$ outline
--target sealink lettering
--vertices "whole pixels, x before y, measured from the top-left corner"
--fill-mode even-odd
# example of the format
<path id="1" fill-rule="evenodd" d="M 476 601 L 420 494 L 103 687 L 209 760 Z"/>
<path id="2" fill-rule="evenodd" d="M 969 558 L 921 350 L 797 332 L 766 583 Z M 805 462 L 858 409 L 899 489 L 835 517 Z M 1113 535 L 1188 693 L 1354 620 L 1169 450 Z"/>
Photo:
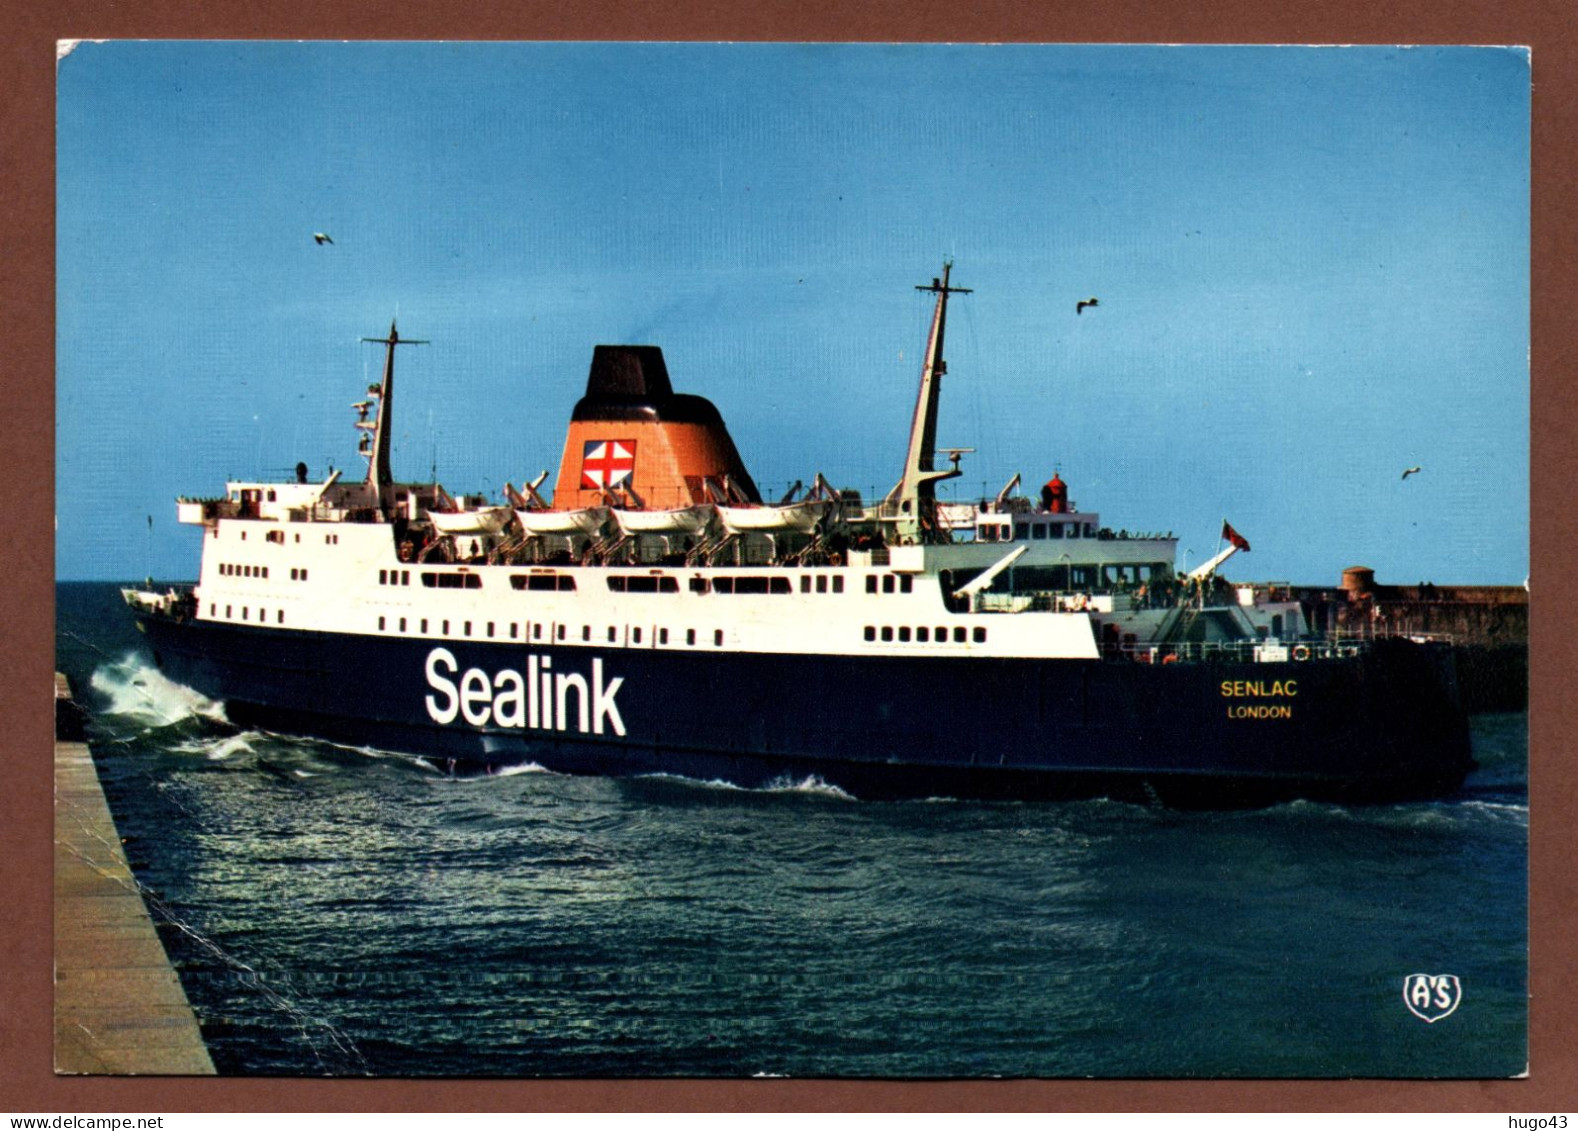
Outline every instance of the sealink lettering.
<path id="1" fill-rule="evenodd" d="M 524 672 L 506 667 L 492 674 L 474 666 L 458 674 L 457 658 L 445 647 L 431 649 L 425 663 L 425 677 L 433 693 L 425 696 L 427 715 L 439 725 L 448 725 L 460 718 L 473 727 L 489 726 L 554 730 L 625 736 L 626 730 L 617 701 L 624 677 L 605 678 L 602 658 L 592 659 L 590 679 L 583 672 L 554 672 L 549 656 L 527 656 Z"/>

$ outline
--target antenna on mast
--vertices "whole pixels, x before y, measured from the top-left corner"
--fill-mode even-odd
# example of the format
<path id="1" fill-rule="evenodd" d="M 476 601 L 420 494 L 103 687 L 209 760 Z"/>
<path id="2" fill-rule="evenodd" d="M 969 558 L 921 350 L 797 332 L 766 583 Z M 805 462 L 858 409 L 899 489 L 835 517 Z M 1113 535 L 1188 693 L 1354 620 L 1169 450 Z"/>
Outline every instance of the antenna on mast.
<path id="1" fill-rule="evenodd" d="M 357 427 L 371 433 L 370 444 L 365 437 L 358 450 L 369 458 L 366 482 L 372 489 L 375 503 L 380 513 L 386 515 L 383 489 L 391 484 L 390 449 L 395 346 L 400 345 L 430 344 L 425 340 L 401 339 L 398 334 L 395 321 L 392 320 L 388 338 L 362 338 L 362 342 L 386 344 L 386 359 L 383 379 L 380 384 L 368 386 L 367 395 L 379 400 L 376 419 L 370 422 L 365 419 L 366 413 L 362 408 L 362 419 L 357 422 Z"/>
<path id="2" fill-rule="evenodd" d="M 937 297 L 912 423 L 904 471 L 900 481 L 885 498 L 883 510 L 893 523 L 895 537 L 899 542 L 944 541 L 936 517 L 935 483 L 960 476 L 957 449 L 950 449 L 951 467 L 936 471 L 936 432 L 941 380 L 947 369 L 943 355 L 948 295 L 972 293 L 970 289 L 952 287 L 949 282 L 952 260 L 945 260 L 941 278 L 934 278 L 929 286 L 916 286 L 917 290 L 936 293 Z"/>

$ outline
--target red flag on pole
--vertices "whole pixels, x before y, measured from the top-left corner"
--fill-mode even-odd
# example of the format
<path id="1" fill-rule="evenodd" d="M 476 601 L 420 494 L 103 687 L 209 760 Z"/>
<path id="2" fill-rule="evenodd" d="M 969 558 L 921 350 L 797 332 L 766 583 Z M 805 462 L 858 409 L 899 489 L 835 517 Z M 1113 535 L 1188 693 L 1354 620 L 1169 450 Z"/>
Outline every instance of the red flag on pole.
<path id="1" fill-rule="evenodd" d="M 1230 542 L 1240 550 L 1247 552 L 1251 549 L 1249 542 L 1228 523 L 1224 519 L 1222 538 Z"/>

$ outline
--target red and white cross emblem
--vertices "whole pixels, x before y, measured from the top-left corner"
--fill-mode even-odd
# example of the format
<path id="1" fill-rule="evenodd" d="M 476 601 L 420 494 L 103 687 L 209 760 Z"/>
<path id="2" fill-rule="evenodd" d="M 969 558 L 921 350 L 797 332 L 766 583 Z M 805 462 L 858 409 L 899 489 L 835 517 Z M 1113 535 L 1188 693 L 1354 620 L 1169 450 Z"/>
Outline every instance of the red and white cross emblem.
<path id="1" fill-rule="evenodd" d="M 619 486 L 629 481 L 634 471 L 636 442 L 632 440 L 586 441 L 583 452 L 581 487 L 585 489 L 605 489 Z"/>

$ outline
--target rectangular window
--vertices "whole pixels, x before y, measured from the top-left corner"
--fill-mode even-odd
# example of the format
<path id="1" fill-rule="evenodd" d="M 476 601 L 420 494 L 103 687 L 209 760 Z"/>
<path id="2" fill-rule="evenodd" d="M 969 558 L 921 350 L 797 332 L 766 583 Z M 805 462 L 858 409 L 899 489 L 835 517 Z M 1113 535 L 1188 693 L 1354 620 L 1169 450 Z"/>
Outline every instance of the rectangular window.
<path id="1" fill-rule="evenodd" d="M 480 575 L 472 573 L 444 573 L 422 572 L 421 579 L 423 586 L 429 588 L 450 589 L 481 589 L 482 581 Z"/>
<path id="2" fill-rule="evenodd" d="M 1069 523 L 1064 526 L 1066 537 L 1072 539 L 1076 539 L 1080 537 L 1080 527 L 1078 523 Z"/>
<path id="3" fill-rule="evenodd" d="M 714 640 L 715 646 L 721 647 L 724 642 L 722 629 L 714 630 Z"/>
<path id="4" fill-rule="evenodd" d="M 535 640 L 542 640 L 543 626 L 541 623 L 535 623 L 532 627 L 532 638 Z"/>
<path id="5" fill-rule="evenodd" d="M 562 624 L 556 626 L 556 636 L 559 641 L 565 640 L 566 636 L 566 626 Z"/>
<path id="6" fill-rule="evenodd" d="M 984 643 L 987 637 L 986 630 L 984 627 L 975 627 L 972 634 L 974 643 Z"/>
<path id="7" fill-rule="evenodd" d="M 574 591 L 576 587 L 574 579 L 568 575 L 545 574 L 517 575 L 511 576 L 510 581 L 513 588 L 517 590 L 538 591 Z"/>
<path id="8" fill-rule="evenodd" d="M 900 591 L 904 594 L 910 594 L 913 590 L 913 577 L 909 575 L 902 575 L 900 578 Z"/>
<path id="9" fill-rule="evenodd" d="M 832 581 L 832 586 L 834 594 L 840 594 L 844 592 L 844 577 L 840 575 L 834 577 Z"/>
<path id="10" fill-rule="evenodd" d="M 877 579 L 875 575 L 868 575 L 866 578 L 866 592 L 869 594 L 875 594 L 877 591 Z"/>
<path id="11" fill-rule="evenodd" d="M 901 626 L 898 630 L 898 638 L 900 642 L 909 642 L 911 638 L 911 629 L 907 626 Z"/>
<path id="12" fill-rule="evenodd" d="M 409 571 L 405 570 L 401 571 L 401 584 L 407 587 L 410 583 L 409 579 L 410 577 Z"/>
<path id="13" fill-rule="evenodd" d="M 613 626 L 609 626 L 607 629 L 607 639 L 609 643 L 614 643 L 617 639 L 617 629 Z"/>
<path id="14" fill-rule="evenodd" d="M 720 577 L 712 580 L 712 589 L 714 593 L 727 594 L 732 594 L 734 591 L 734 579 L 730 577 Z"/>
<path id="15" fill-rule="evenodd" d="M 816 579 L 816 592 L 819 594 L 826 594 L 828 587 L 828 578 L 824 575 L 819 575 Z"/>
<path id="16" fill-rule="evenodd" d="M 491 639 L 495 636 L 495 627 L 494 622 L 487 622 L 486 629 L 486 636 Z"/>
<path id="17" fill-rule="evenodd" d="M 800 576 L 800 592 L 805 593 L 811 592 L 811 579 L 808 574 Z"/>
<path id="18" fill-rule="evenodd" d="M 883 626 L 881 629 L 881 638 L 883 642 L 891 642 L 894 637 L 893 628 L 890 626 Z"/>
<path id="19" fill-rule="evenodd" d="M 277 623 L 282 624 L 284 619 L 283 610 L 279 610 L 277 613 Z"/>
<path id="20" fill-rule="evenodd" d="M 468 620 L 463 622 L 463 635 L 470 638 L 472 631 L 472 623 Z"/>
<path id="21" fill-rule="evenodd" d="M 955 643 L 964 643 L 966 640 L 966 629 L 963 627 L 955 627 L 953 631 L 953 638 Z"/>
<path id="22" fill-rule="evenodd" d="M 1084 537 L 1088 539 L 1096 537 L 1096 529 L 1094 523 L 1086 523 L 1084 526 Z"/>
<path id="23" fill-rule="evenodd" d="M 441 623 L 441 635 L 448 636 L 450 632 L 450 622 L 445 618 Z"/>
<path id="24" fill-rule="evenodd" d="M 876 637 L 876 630 L 874 626 L 866 625 L 863 631 L 865 640 L 869 642 L 875 641 Z"/>
<path id="25" fill-rule="evenodd" d="M 243 607 L 241 617 L 242 620 L 247 620 L 249 611 L 247 607 Z"/>
<path id="26" fill-rule="evenodd" d="M 308 579 L 308 571 L 304 566 L 300 572 L 300 580 L 305 581 Z"/>
<path id="27" fill-rule="evenodd" d="M 232 615 L 232 606 L 227 605 L 226 610 L 226 618 L 230 618 Z"/>
<path id="28" fill-rule="evenodd" d="M 1060 539 L 1064 537 L 1064 525 L 1060 523 L 1054 523 L 1049 526 L 1048 533 L 1051 539 Z"/>
<path id="29" fill-rule="evenodd" d="M 589 642 L 590 638 L 590 625 L 583 625 L 582 636 L 583 642 Z"/>
<path id="30" fill-rule="evenodd" d="M 885 594 L 892 594 L 895 589 L 895 580 L 892 574 L 887 574 L 882 577 L 882 592 Z"/>
<path id="31" fill-rule="evenodd" d="M 948 639 L 948 629 L 944 626 L 938 626 L 935 631 L 935 638 L 938 643 L 946 643 Z"/>
<path id="32" fill-rule="evenodd" d="M 509 628 L 509 635 L 511 639 L 518 639 L 518 631 L 519 625 L 515 622 L 511 622 Z"/>
<path id="33" fill-rule="evenodd" d="M 1032 540 L 1045 540 L 1047 536 L 1047 528 L 1045 523 L 1036 523 L 1031 526 L 1031 536 Z"/>
<path id="34" fill-rule="evenodd" d="M 383 569 L 379 569 L 379 584 L 382 585 L 387 584 L 387 570 Z"/>
<path id="35" fill-rule="evenodd" d="M 669 641 L 669 631 L 666 627 L 658 629 L 658 643 L 661 645 L 667 645 Z"/>
<path id="36" fill-rule="evenodd" d="M 695 576 L 690 579 L 689 588 L 693 593 L 702 594 L 708 593 L 710 586 L 707 578 L 699 576 Z"/>
<path id="37" fill-rule="evenodd" d="M 378 617 L 378 627 L 380 631 L 385 630 L 386 626 L 385 620 L 387 619 L 383 616 Z"/>
<path id="38" fill-rule="evenodd" d="M 1014 538 L 1017 540 L 1026 540 L 1029 536 L 1029 524 L 1025 523 L 1016 523 L 1014 526 Z"/>
<path id="39" fill-rule="evenodd" d="M 424 635 L 428 633 L 428 621 L 426 618 L 422 618 L 420 622 L 420 632 Z"/>
<path id="40" fill-rule="evenodd" d="M 400 617 L 398 623 L 400 632 L 403 633 L 407 630 L 407 619 L 404 617 Z"/>
<path id="41" fill-rule="evenodd" d="M 210 616 L 216 616 L 216 604 L 211 602 L 210 609 Z"/>
<path id="42" fill-rule="evenodd" d="M 642 629 L 638 627 L 631 630 L 633 643 L 640 644 L 642 640 Z"/>
<path id="43" fill-rule="evenodd" d="M 687 645 L 694 645 L 696 642 L 696 633 L 694 629 L 687 629 L 686 641 Z"/>
<path id="44" fill-rule="evenodd" d="M 916 640 L 920 643 L 925 643 L 929 642 L 929 626 L 921 626 L 916 629 Z"/>

